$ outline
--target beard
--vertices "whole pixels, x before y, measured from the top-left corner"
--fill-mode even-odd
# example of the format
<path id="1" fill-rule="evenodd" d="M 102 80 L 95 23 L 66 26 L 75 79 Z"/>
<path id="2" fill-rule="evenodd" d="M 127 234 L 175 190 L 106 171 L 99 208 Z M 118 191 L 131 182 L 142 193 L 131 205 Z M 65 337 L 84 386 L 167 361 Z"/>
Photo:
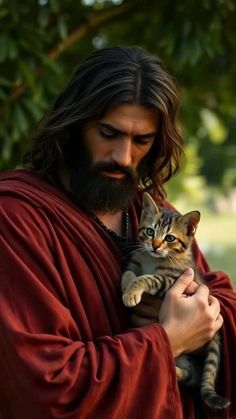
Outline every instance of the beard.
<path id="1" fill-rule="evenodd" d="M 138 173 L 134 168 L 121 166 L 114 162 L 100 162 L 94 163 L 90 154 L 81 141 L 80 145 L 76 144 L 76 150 L 72 147 L 66 159 L 67 167 L 70 173 L 70 191 L 75 201 L 81 206 L 88 211 L 98 213 L 114 212 L 128 208 L 132 203 L 136 194 L 139 181 Z M 107 176 L 103 172 L 118 173 L 122 173 L 124 176 L 118 179 Z"/>

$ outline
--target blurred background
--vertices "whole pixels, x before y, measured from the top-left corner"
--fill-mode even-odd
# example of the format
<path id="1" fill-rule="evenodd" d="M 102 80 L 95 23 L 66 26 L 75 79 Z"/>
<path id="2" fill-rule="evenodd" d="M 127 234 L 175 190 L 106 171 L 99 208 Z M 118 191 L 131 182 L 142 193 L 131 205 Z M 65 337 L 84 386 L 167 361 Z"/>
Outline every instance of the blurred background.
<path id="1" fill-rule="evenodd" d="M 212 268 L 228 271 L 236 286 L 236 101 L 236 4 L 235 0 L 159 0 L 28 0 L 24 2 L 17 0 L 0 0 L 0 171 L 19 166 L 22 154 L 29 144 L 38 122 L 72 74 L 80 61 L 92 50 L 114 44 L 139 45 L 162 58 L 167 68 L 176 78 L 182 99 L 179 120 L 185 139 L 185 158 L 182 163 L 182 171 L 168 184 L 168 198 L 181 212 L 200 209 L 202 216 L 197 235 L 198 241 Z"/>

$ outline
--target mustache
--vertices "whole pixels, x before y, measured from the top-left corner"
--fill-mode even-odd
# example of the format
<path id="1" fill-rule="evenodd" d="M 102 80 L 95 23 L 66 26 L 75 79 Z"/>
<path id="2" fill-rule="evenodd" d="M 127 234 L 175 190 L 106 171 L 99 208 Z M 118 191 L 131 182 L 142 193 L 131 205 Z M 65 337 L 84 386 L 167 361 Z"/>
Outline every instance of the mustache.
<path id="1" fill-rule="evenodd" d="M 137 173 L 134 169 L 129 167 L 130 166 L 122 166 L 115 162 L 99 162 L 94 164 L 93 165 L 93 171 L 100 172 L 104 171 L 111 172 L 118 172 L 130 177 L 137 177 Z"/>

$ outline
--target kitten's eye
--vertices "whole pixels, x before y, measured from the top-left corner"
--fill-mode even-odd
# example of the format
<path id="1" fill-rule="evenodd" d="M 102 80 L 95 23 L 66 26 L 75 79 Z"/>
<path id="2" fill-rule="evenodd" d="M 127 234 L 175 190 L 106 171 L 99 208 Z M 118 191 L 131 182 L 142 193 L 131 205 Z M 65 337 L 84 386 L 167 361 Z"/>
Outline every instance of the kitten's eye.
<path id="1" fill-rule="evenodd" d="M 147 228 L 145 232 L 148 237 L 154 237 L 154 229 L 150 228 Z"/>
<path id="2" fill-rule="evenodd" d="M 175 239 L 175 236 L 168 234 L 167 236 L 166 234 L 165 241 L 167 242 L 171 242 L 175 241 L 176 237 Z"/>

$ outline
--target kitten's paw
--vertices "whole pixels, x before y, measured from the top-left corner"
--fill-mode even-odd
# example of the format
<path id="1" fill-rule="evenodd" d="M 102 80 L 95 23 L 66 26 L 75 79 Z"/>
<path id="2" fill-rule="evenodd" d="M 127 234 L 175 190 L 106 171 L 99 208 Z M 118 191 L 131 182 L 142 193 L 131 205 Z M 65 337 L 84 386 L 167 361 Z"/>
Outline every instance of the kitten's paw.
<path id="1" fill-rule="evenodd" d="M 141 293 L 139 292 L 128 292 L 122 295 L 124 296 L 122 297 L 124 305 L 128 307 L 132 307 L 138 304 L 141 300 Z"/>

